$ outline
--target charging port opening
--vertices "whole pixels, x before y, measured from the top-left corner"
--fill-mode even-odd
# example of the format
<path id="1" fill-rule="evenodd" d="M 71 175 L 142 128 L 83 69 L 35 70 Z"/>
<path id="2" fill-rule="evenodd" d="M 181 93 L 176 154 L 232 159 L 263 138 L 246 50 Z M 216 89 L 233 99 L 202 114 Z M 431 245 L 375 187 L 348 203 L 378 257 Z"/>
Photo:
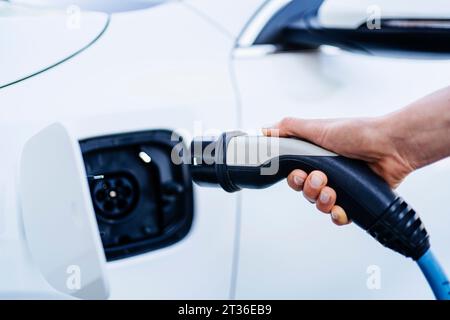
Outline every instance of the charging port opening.
<path id="1" fill-rule="evenodd" d="M 168 246 L 182 239 L 189 232 L 193 217 L 193 200 L 192 181 L 188 164 L 174 164 L 171 160 L 171 151 L 182 140 L 176 139 L 170 130 L 152 130 L 97 137 L 79 141 L 88 178 L 91 196 L 106 257 L 108 261 L 120 259 Z"/>

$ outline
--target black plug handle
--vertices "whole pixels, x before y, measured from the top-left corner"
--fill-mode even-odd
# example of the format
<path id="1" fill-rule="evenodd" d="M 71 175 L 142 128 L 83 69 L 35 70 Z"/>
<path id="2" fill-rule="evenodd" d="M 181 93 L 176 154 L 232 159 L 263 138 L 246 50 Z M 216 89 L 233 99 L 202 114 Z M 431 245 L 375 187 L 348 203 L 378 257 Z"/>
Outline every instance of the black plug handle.
<path id="1" fill-rule="evenodd" d="M 430 246 L 427 233 L 420 218 L 408 204 L 394 193 L 384 180 L 374 173 L 364 162 L 340 156 L 294 156 L 285 155 L 275 160 L 279 162 L 279 171 L 273 175 L 261 175 L 261 167 L 233 166 L 227 166 L 227 172 L 234 186 L 241 188 L 265 188 L 287 177 L 290 172 L 295 169 L 301 169 L 308 173 L 314 170 L 322 171 L 328 176 L 328 185 L 337 192 L 337 204 L 344 208 L 349 218 L 362 228 L 367 231 L 378 241 L 384 245 L 406 256 L 416 260 L 422 256 Z M 270 162 L 264 165 L 269 166 Z"/>

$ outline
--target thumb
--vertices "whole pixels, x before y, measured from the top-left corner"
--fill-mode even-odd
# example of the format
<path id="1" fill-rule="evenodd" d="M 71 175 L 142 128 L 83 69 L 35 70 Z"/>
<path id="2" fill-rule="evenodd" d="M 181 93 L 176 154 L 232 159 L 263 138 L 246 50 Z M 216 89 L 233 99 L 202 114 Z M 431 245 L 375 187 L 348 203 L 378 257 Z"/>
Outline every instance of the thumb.
<path id="1" fill-rule="evenodd" d="M 326 120 L 310 119 L 312 120 L 294 118 L 292 117 L 287 117 L 282 120 L 275 125 L 271 128 L 263 128 L 263 134 L 267 136 L 291 137 L 295 137 L 307 140 L 320 145 L 323 135 L 326 123 Z"/>

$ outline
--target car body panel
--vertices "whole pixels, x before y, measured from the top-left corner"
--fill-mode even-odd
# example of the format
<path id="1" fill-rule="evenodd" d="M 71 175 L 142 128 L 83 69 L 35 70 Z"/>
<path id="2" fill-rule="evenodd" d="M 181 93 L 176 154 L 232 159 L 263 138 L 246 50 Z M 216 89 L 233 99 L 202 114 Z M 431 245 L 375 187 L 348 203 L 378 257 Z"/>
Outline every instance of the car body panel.
<path id="1" fill-rule="evenodd" d="M 190 9 L 179 3 L 170 3 L 145 10 L 112 15 L 109 28 L 97 43 L 75 57 L 41 74 L 0 90 L 1 119 L 0 126 L 2 131 L 1 148 L 8 151 L 8 156 L 2 162 L 0 180 L 6 194 L 1 213 L 4 229 L 0 235 L 2 275 L 0 281 L 0 292 L 11 292 L 12 297 L 26 297 L 31 292 L 54 295 L 42 279 L 26 249 L 21 222 L 19 194 L 16 185 L 17 164 L 23 143 L 43 127 L 55 121 L 66 121 L 77 139 L 114 133 L 156 128 L 174 129 L 185 135 L 191 134 L 196 120 L 201 120 L 199 127 L 225 130 L 236 126 L 237 112 L 236 102 L 229 70 L 229 55 L 233 42 Z M 111 298 L 228 298 L 231 284 L 235 229 L 236 196 L 217 190 L 195 188 L 195 220 L 190 232 L 183 240 L 169 247 L 108 264 L 107 271 L 111 289 Z M 147 30 L 144 36 L 141 30 Z"/>
<path id="2" fill-rule="evenodd" d="M 0 36 L 2 40 L 0 44 L 0 59 L 1 63 L 0 82 L 0 88 L 40 72 L 69 58 L 81 51 L 97 40 L 107 26 L 108 17 L 105 13 L 89 12 L 80 12 L 73 16 L 63 11 L 44 9 L 34 9 L 0 2 Z"/>
<path id="3" fill-rule="evenodd" d="M 242 214 L 238 277 L 236 297 L 243 299 L 252 298 L 399 299 L 428 299 L 433 297 L 415 263 L 383 247 L 354 225 L 339 228 L 332 223 L 328 215 L 318 213 L 315 207 L 288 188 L 287 184 L 281 183 L 267 190 L 244 190 L 242 198 Z M 274 124 L 286 116 L 305 118 L 325 118 L 378 116 L 391 112 L 433 91 L 448 85 L 448 74 L 450 70 L 450 60 L 422 60 L 389 58 L 349 53 L 332 48 L 326 48 L 318 51 L 267 54 L 260 56 L 241 55 L 237 51 L 233 63 L 241 99 L 243 128 Z M 450 238 L 443 226 L 450 224 L 450 216 L 441 212 L 440 201 L 449 197 L 450 193 L 446 180 L 439 177 L 450 175 L 450 159 L 445 159 L 435 165 L 419 170 L 406 179 L 397 191 L 420 213 L 431 236 L 432 246 L 439 256 L 444 266 L 450 266 L 450 253 L 447 249 Z M 381 269 L 381 289 L 370 290 L 366 284 L 370 276 L 371 265 Z"/>
<path id="4" fill-rule="evenodd" d="M 184 3 L 192 7 L 209 18 L 213 22 L 225 30 L 229 35 L 235 39 L 238 37 L 245 26 L 257 10 L 264 4 L 265 0 L 248 0 L 237 3 L 233 1 L 223 1 L 195 0 L 185 0 Z"/>

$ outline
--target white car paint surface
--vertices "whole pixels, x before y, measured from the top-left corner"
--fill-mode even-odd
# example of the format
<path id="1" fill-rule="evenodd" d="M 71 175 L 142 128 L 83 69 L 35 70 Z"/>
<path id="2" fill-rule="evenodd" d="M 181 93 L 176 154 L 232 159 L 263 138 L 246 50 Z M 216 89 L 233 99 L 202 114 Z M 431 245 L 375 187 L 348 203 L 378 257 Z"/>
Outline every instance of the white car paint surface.
<path id="1" fill-rule="evenodd" d="M 66 12 L 47 9 L 36 9 L 6 4 L 5 2 L 0 2 L 0 46 L 0 59 L 1 63 L 0 82 L 1 87 L 30 76 L 64 60 L 82 50 L 97 38 L 106 27 L 109 18 L 106 14 L 98 12 L 80 12 L 79 16 L 72 21 Z M 81 22 L 83 27 L 76 24 Z"/>
<path id="2" fill-rule="evenodd" d="M 269 189 L 254 191 L 245 189 L 243 193 L 240 258 L 237 287 L 237 298 L 283 298 L 420 299 L 433 297 L 423 276 L 413 261 L 383 247 L 355 225 L 336 227 L 331 221 L 329 216 L 318 212 L 316 208 L 282 183 Z M 317 53 L 280 53 L 262 57 L 235 59 L 233 63 L 239 87 L 243 113 L 243 128 L 273 123 L 287 115 L 305 118 L 322 118 L 376 116 L 391 112 L 433 91 L 448 85 L 448 74 L 450 70 L 450 60 L 415 60 L 375 57 L 333 50 L 323 50 Z M 450 194 L 446 179 L 450 174 L 450 158 L 415 172 L 403 182 L 398 191 L 420 214 L 431 236 L 431 244 L 445 267 L 450 266 L 449 237 L 445 227 L 450 225 L 450 216 L 440 205 Z M 373 265 L 379 266 L 381 271 L 381 289 L 369 290 L 365 283 L 368 278 L 367 268 Z"/>
<path id="3" fill-rule="evenodd" d="M 233 41 L 188 7 L 178 3 L 169 3 L 146 10 L 114 14 L 104 35 L 87 50 L 55 68 L 17 84 L 1 89 L 0 100 L 0 127 L 2 131 L 1 150 L 8 150 L 8 156 L 2 160 L 0 179 L 6 194 L 1 205 L 1 220 L 4 224 L 0 239 L 0 263 L 2 267 L 0 278 L 0 291 L 4 297 L 29 297 L 29 292 L 52 292 L 43 280 L 28 254 L 21 223 L 20 200 L 16 185 L 19 156 L 24 142 L 40 129 L 55 121 L 72 121 L 73 132 L 79 139 L 111 133 L 157 128 L 181 129 L 192 133 L 195 120 L 202 120 L 203 127 L 225 130 L 236 126 L 237 111 L 229 67 L 229 56 Z M 192 229 L 185 239 L 172 246 L 135 257 L 108 264 L 108 275 L 111 288 L 111 298 L 228 298 L 230 293 L 235 230 L 236 196 L 231 196 L 219 190 L 197 188 L 195 192 L 195 214 Z M 56 195 L 48 194 L 49 200 Z"/>
<path id="4" fill-rule="evenodd" d="M 78 35 L 67 30 L 62 22 L 67 18 L 64 10 L 51 9 L 51 15 L 60 17 L 46 19 L 22 14 L 23 10 L 39 10 L 27 6 L 12 12 L 10 5 L 0 2 L 0 27 L 0 35 L 14 39 L 13 46 L 0 53 L 8 57 L 0 59 L 0 86 L 47 67 L 51 68 L 32 77 L 0 89 L 0 202 L 0 298 L 70 298 L 50 287 L 30 252 L 25 233 L 18 179 L 20 172 L 19 161 L 24 144 L 39 131 L 54 122 L 66 123 L 75 139 L 141 130 L 167 128 L 188 135 L 201 125 L 204 130 L 213 129 L 217 132 L 239 128 L 254 130 L 275 122 L 286 116 L 313 118 L 375 116 L 391 112 L 428 93 L 448 85 L 450 60 L 390 58 L 356 54 L 325 47 L 317 51 L 278 52 L 262 45 L 239 49 L 239 36 L 264 1 L 187 0 L 165 2 L 156 6 L 115 11 L 103 1 L 105 13 L 84 12 Z M 384 248 L 354 225 L 339 228 L 283 182 L 269 189 L 231 194 L 218 190 L 194 186 L 195 209 L 193 225 L 187 236 L 175 245 L 105 264 L 112 299 L 208 299 L 249 298 L 402 299 L 432 299 L 431 291 L 414 262 Z M 413 173 L 397 190 L 420 214 L 431 236 L 431 243 L 444 268 L 450 270 L 449 234 L 450 216 L 439 204 L 450 196 L 447 179 L 450 175 L 450 163 L 447 159 Z M 380 289 L 371 289 L 366 285 L 373 266 L 380 269 Z M 56 66 L 52 65 L 77 51 L 101 33 L 103 27 L 103 33 L 85 49 Z M 63 187 L 60 194 L 47 193 L 48 201 L 66 195 Z M 339 15 L 326 14 L 328 23 L 338 23 Z M 44 221 L 38 228 L 53 228 L 52 222 Z M 1 15 L 5 7 L 11 14 Z"/>

